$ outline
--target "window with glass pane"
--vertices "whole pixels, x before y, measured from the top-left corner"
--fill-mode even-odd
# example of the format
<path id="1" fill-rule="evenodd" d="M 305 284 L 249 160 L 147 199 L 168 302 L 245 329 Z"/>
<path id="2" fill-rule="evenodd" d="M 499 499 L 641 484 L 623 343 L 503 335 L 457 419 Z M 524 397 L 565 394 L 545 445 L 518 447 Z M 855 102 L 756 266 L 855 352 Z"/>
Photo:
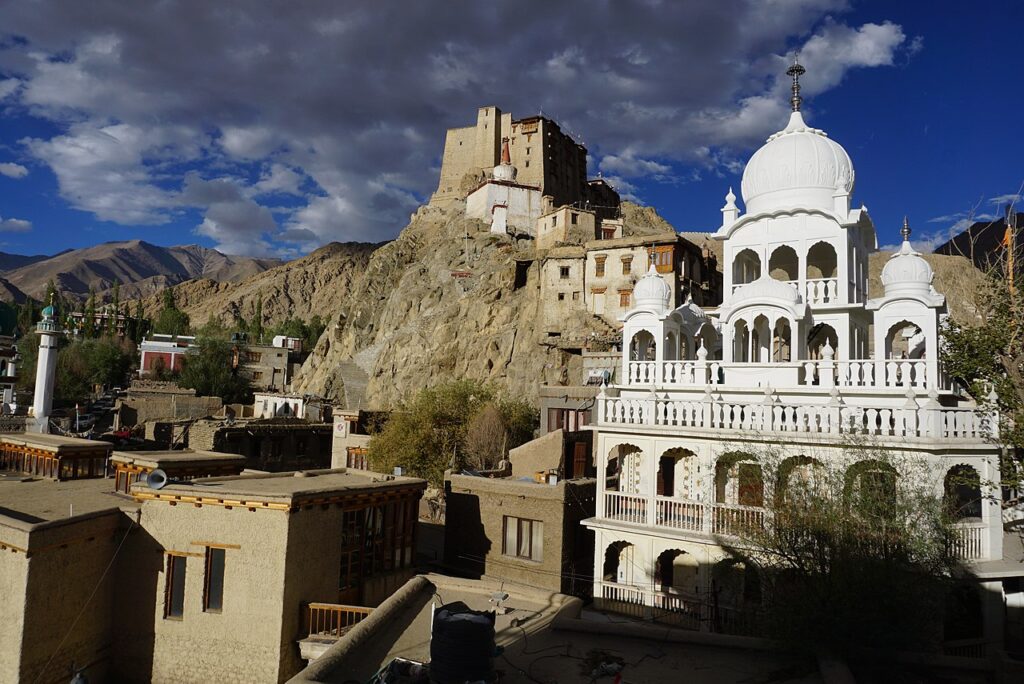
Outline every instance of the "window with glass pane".
<path id="1" fill-rule="evenodd" d="M 206 551 L 206 567 L 204 601 L 204 612 L 221 612 L 223 604 L 224 574 L 225 566 L 225 549 L 208 547 Z"/>
<path id="2" fill-rule="evenodd" d="M 183 615 L 183 608 L 187 557 L 178 555 L 169 555 L 167 562 L 164 615 L 165 619 L 181 619 Z"/>
<path id="3" fill-rule="evenodd" d="M 538 561 L 542 561 L 543 537 L 543 522 L 506 516 L 503 521 L 504 525 L 503 554 L 509 556 Z"/>

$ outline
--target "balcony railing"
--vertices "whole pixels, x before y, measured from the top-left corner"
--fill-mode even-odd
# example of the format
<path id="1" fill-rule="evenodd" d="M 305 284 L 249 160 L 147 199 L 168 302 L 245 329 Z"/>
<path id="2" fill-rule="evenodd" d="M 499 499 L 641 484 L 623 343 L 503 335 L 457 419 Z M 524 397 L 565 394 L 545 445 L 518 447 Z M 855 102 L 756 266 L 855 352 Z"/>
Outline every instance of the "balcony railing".
<path id="1" fill-rule="evenodd" d="M 754 635 L 759 633 L 760 615 L 756 611 L 715 605 L 711 602 L 673 592 L 623 583 L 596 581 L 594 595 L 598 600 L 600 608 L 635 617 L 667 623 L 694 630 L 705 628 L 710 631 L 731 634 Z"/>
<path id="2" fill-rule="evenodd" d="M 599 395 L 597 399 L 597 425 L 602 426 L 624 425 L 747 431 L 766 433 L 799 433 L 861 435 L 898 438 L 925 438 L 985 441 L 998 437 L 998 414 L 970 409 L 943 407 L 937 404 L 914 408 L 847 406 L 837 401 L 824 404 L 781 404 L 774 401 L 748 402 L 721 401 L 711 399 L 691 400 L 656 397 L 627 398 Z"/>
<path id="3" fill-rule="evenodd" d="M 705 505 L 699 502 L 660 496 L 656 499 L 657 512 L 656 525 L 697 532 L 703 531 L 705 518 Z"/>
<path id="4" fill-rule="evenodd" d="M 927 362 L 919 359 L 894 359 L 886 360 L 869 359 L 844 361 L 808 360 L 789 362 L 759 363 L 690 360 L 648 361 L 631 361 L 627 363 L 626 385 L 674 387 L 703 387 L 707 385 L 721 385 L 737 387 L 758 387 L 767 383 L 776 388 L 833 387 L 871 389 L 914 389 L 923 394 L 933 388 L 949 392 L 951 382 L 940 369 L 938 378 L 933 382 L 929 380 Z"/>
<path id="5" fill-rule="evenodd" d="M 606 518 L 638 525 L 647 525 L 647 497 L 640 495 L 635 495 L 616 492 L 606 492 L 604 512 Z"/>
<path id="6" fill-rule="evenodd" d="M 839 299 L 838 278 L 817 278 L 805 280 L 802 292 L 800 282 L 796 280 L 781 281 L 794 287 L 801 296 L 804 302 L 811 305 L 837 303 Z M 734 283 L 731 290 L 734 292 L 744 285 L 750 283 Z"/>
<path id="7" fill-rule="evenodd" d="M 309 603 L 307 618 L 308 635 L 313 638 L 314 636 L 340 638 L 349 630 L 372 613 L 373 609 L 366 607 L 336 604 L 320 603 Z"/>
<path id="8" fill-rule="evenodd" d="M 959 523 L 953 529 L 954 537 L 950 545 L 950 551 L 955 558 L 962 560 L 980 560 L 988 557 L 988 527 L 984 522 Z"/>
<path id="9" fill-rule="evenodd" d="M 602 518 L 643 526 L 651 525 L 698 533 L 731 536 L 738 536 L 746 529 L 763 526 L 765 512 L 764 508 L 723 503 L 712 504 L 679 498 L 656 496 L 654 503 L 655 515 L 652 519 L 649 515 L 649 500 L 647 495 L 605 491 Z"/>

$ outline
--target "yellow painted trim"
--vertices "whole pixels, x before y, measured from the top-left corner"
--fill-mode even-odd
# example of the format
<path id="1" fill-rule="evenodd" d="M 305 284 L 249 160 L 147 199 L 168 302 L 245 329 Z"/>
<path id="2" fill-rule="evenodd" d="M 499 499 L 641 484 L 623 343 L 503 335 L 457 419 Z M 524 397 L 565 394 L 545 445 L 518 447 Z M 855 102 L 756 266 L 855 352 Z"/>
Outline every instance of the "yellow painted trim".
<path id="1" fill-rule="evenodd" d="M 205 547 L 227 549 L 241 549 L 241 545 L 214 542 L 208 541 L 191 541 L 190 545 L 204 546 Z"/>

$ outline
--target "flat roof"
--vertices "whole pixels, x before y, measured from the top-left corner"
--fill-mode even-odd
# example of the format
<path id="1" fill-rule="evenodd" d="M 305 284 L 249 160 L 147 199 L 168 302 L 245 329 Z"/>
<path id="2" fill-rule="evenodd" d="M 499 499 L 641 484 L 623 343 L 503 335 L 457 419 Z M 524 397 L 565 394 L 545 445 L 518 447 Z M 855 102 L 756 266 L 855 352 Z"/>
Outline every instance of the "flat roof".
<path id="1" fill-rule="evenodd" d="M 0 478 L 0 514 L 30 523 L 56 520 L 107 509 L 116 508 L 134 510 L 140 505 L 129 497 L 114 491 L 114 480 L 109 478 L 95 478 L 58 481 L 13 474 L 2 474 Z"/>
<path id="2" fill-rule="evenodd" d="M 441 604 L 461 601 L 474 610 L 491 610 L 495 593 L 509 595 L 502 603 L 507 612 L 495 615 L 495 642 L 505 650 L 494 662 L 495 668 L 503 671 L 502 682 L 509 684 L 533 682 L 595 682 L 592 671 L 602 662 L 622 664 L 623 682 L 659 682 L 682 681 L 695 684 L 735 684 L 755 682 L 818 684 L 824 681 L 813 658 L 794 657 L 765 648 L 765 641 L 687 631 L 662 624 L 655 626 L 621 616 L 607 617 L 593 612 L 580 614 L 580 600 L 495 580 L 463 580 L 433 574 L 414 578 L 292 679 L 289 683 L 368 681 L 381 666 L 398 657 L 425 663 L 430 660 L 430 622 L 432 613 Z"/>
<path id="3" fill-rule="evenodd" d="M 0 443 L 11 444 L 54 451 L 58 449 L 75 450 L 101 448 L 113 449 L 110 443 L 98 440 L 91 440 L 54 434 L 38 433 L 9 433 L 0 435 Z"/>
<path id="4" fill-rule="evenodd" d="M 114 451 L 110 457 L 113 462 L 163 468 L 180 465 L 199 464 L 230 464 L 234 463 L 243 464 L 247 462 L 246 457 L 237 454 L 198 450 L 184 450 L 140 451 Z"/>
<path id="5" fill-rule="evenodd" d="M 415 478 L 339 468 L 333 469 L 271 473 L 245 474 L 234 476 L 197 478 L 189 482 L 170 483 L 159 490 L 152 490 L 143 483 L 137 483 L 132 486 L 132 494 L 144 498 L 175 500 L 183 497 L 215 500 L 226 499 L 236 502 L 250 500 L 256 502 L 284 502 L 290 504 L 299 499 L 320 498 L 355 490 L 388 489 L 407 486 L 426 488 L 427 480 Z"/>
<path id="6" fill-rule="evenodd" d="M 586 241 L 585 246 L 587 251 L 599 251 L 603 249 L 610 249 L 631 247 L 670 242 L 674 242 L 680 239 L 679 233 L 671 232 L 661 232 L 661 233 L 645 235 L 636 235 L 618 238 L 595 240 Z"/>

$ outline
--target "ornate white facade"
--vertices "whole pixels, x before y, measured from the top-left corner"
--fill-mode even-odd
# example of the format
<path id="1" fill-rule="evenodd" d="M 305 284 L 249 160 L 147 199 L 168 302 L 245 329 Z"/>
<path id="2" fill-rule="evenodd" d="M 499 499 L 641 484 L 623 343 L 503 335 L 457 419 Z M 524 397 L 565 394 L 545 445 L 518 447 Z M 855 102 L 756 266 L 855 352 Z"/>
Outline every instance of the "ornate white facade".
<path id="1" fill-rule="evenodd" d="M 847 152 L 822 131 L 808 127 L 797 110 L 787 125 L 750 158 L 742 179 L 743 214 L 730 189 L 715 238 L 723 242 L 724 300 L 718 309 L 703 309 L 690 302 L 671 309 L 664 282 L 653 270 L 635 285 L 633 307 L 623 320 L 622 384 L 604 388 L 595 405 L 595 448 L 599 478 L 597 515 L 584 523 L 596 534 L 594 597 L 606 607 L 644 615 L 671 613 L 694 627 L 742 631 L 741 617 L 757 592 L 721 545 L 744 525 L 764 519 L 764 502 L 798 475 L 823 464 L 856 478 L 882 467 L 849 447 L 856 443 L 924 463 L 932 478 L 926 483 L 947 495 L 966 496 L 954 552 L 981 572 L 986 562 L 1002 559 L 1003 530 L 998 492 L 998 417 L 957 392 L 939 364 L 939 330 L 946 311 L 944 297 L 932 287 L 932 269 L 910 246 L 905 224 L 901 249 L 890 258 L 882 274 L 883 296 L 867 299 L 868 255 L 878 249 L 874 224 L 865 208 L 850 209 L 855 170 Z M 949 473 L 976 474 L 983 486 L 967 493 L 950 485 Z M 778 456 L 771 464 L 762 455 L 769 449 Z"/>

